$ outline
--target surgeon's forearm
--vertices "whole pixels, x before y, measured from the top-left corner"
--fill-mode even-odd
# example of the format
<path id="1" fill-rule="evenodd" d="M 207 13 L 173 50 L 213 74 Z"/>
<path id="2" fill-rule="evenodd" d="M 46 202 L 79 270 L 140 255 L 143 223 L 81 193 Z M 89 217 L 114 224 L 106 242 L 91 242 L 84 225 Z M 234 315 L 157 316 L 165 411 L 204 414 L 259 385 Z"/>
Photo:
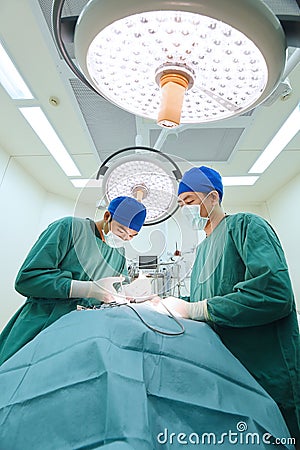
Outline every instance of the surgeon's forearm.
<path id="1" fill-rule="evenodd" d="M 56 270 L 51 273 L 47 273 L 47 271 L 35 271 L 23 271 L 18 274 L 15 284 L 15 290 L 25 297 L 56 298 L 65 299 L 69 297 L 69 294 L 71 282 L 71 278 L 68 272 Z"/>

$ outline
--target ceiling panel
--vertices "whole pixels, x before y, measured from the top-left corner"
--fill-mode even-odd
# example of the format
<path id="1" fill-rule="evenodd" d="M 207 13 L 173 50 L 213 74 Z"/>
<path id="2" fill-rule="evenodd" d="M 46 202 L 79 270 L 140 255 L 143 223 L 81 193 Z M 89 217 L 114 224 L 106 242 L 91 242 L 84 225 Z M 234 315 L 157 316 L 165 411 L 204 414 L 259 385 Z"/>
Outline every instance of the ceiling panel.
<path id="1" fill-rule="evenodd" d="M 228 161 L 236 145 L 244 130 L 243 128 L 224 129 L 216 127 L 212 129 L 207 129 L 203 128 L 199 129 L 187 129 L 178 134 L 172 133 L 166 139 L 162 148 L 164 152 L 173 155 L 184 157 L 190 161 L 193 162 L 200 160 L 204 162 L 224 162 Z M 152 147 L 157 140 L 160 132 L 159 130 L 151 130 L 150 135 L 150 143 Z"/>
<path id="2" fill-rule="evenodd" d="M 254 185 L 249 187 L 245 186 L 231 187 L 226 186 L 226 200 L 227 204 L 235 203 L 246 204 L 259 201 L 264 202 L 269 199 L 295 177 L 300 174 L 300 152 L 290 151 L 286 150 L 279 155 L 273 163 L 265 172 L 257 181 Z M 231 170 L 227 172 L 225 167 L 214 163 L 214 168 L 224 174 L 229 176 L 232 172 Z M 236 164 L 239 168 L 240 164 Z M 249 156 L 251 157 L 251 152 Z"/>
<path id="3" fill-rule="evenodd" d="M 135 137 L 137 133 L 136 128 L 135 116 L 117 107 L 92 91 L 79 80 L 71 78 L 70 83 L 79 106 L 92 138 L 93 142 L 101 160 L 102 160 L 109 154 L 121 148 L 135 145 Z"/>
<path id="4" fill-rule="evenodd" d="M 263 0 L 264 3 L 269 6 L 270 9 L 277 15 L 283 15 L 288 14 L 295 15 L 299 14 L 299 7 L 296 1 L 294 0 Z"/>
<path id="5" fill-rule="evenodd" d="M 46 191 L 77 201 L 79 196 L 82 201 L 95 204 L 101 193 L 101 189 L 96 188 L 86 189 L 84 194 L 81 194 L 81 189 L 75 189 L 70 181 L 63 173 L 60 167 L 50 155 L 46 155 L 44 156 L 33 156 L 29 158 L 25 156 L 20 156 L 14 157 L 14 160 L 24 168 L 26 172 L 32 176 Z M 76 155 L 74 158 L 75 163 L 80 167 L 84 178 L 95 178 L 98 168 L 92 155 Z"/>

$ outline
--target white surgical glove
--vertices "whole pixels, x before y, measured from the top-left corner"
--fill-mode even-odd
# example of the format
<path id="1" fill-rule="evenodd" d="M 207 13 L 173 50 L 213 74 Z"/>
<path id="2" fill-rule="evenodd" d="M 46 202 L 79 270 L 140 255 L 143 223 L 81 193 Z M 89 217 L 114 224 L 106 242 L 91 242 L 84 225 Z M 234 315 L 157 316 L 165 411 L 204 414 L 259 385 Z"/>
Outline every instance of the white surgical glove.
<path id="1" fill-rule="evenodd" d="M 196 302 L 188 303 L 188 318 L 195 320 L 202 321 L 208 321 L 209 319 L 209 315 L 207 307 L 207 299 L 204 299 L 204 300 Z"/>
<path id="2" fill-rule="evenodd" d="M 169 312 L 173 314 L 175 316 L 186 318 L 188 318 L 187 307 L 188 303 L 185 301 L 171 296 L 163 299 L 156 297 L 151 302 L 156 310 L 157 311 L 164 314 L 169 314 Z"/>
<path id="3" fill-rule="evenodd" d="M 92 281 L 88 281 L 72 280 L 69 298 L 92 298 L 96 299 L 100 302 L 109 303 L 115 300 L 118 294 L 113 285 L 113 284 L 117 283 L 121 283 L 124 279 L 123 275 L 118 277 L 108 277 L 97 280 Z"/>
<path id="4" fill-rule="evenodd" d="M 209 319 L 207 308 L 207 300 L 196 302 L 190 303 L 180 299 L 173 297 L 169 297 L 162 299 L 156 297 L 152 302 L 155 308 L 158 312 L 168 314 L 168 312 L 163 305 L 165 305 L 168 309 L 174 316 L 178 316 L 184 318 L 201 321 L 205 321 Z"/>
<path id="5" fill-rule="evenodd" d="M 146 277 L 143 273 L 140 272 L 138 278 L 130 284 L 122 286 L 122 293 L 127 299 L 136 301 L 137 302 L 142 302 L 147 300 L 153 297 L 151 290 L 151 283 L 150 279 Z"/>

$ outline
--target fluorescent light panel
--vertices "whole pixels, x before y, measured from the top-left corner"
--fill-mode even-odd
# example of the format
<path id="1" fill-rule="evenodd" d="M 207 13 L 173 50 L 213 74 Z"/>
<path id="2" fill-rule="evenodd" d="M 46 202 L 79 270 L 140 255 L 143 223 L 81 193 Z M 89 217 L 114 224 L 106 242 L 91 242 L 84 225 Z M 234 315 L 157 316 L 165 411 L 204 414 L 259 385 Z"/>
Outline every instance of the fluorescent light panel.
<path id="1" fill-rule="evenodd" d="M 282 126 L 271 141 L 263 152 L 250 169 L 248 173 L 263 173 L 267 168 L 280 153 L 287 145 L 297 133 L 300 129 L 300 105 L 299 103 Z"/>
<path id="2" fill-rule="evenodd" d="M 34 98 L 31 92 L 13 63 L 11 59 L 0 42 L 0 81 L 2 85 L 12 99 L 32 99 Z"/>
<path id="3" fill-rule="evenodd" d="M 51 154 L 60 166 L 67 176 L 80 176 L 81 174 L 75 164 L 71 157 L 67 151 L 43 112 L 40 107 L 23 107 L 19 109 L 22 114 L 36 133 L 47 148 Z"/>
<path id="4" fill-rule="evenodd" d="M 231 177 L 222 177 L 223 185 L 226 186 L 243 186 L 243 185 L 247 186 L 252 185 L 256 182 L 259 177 L 257 176 L 233 176 Z"/>
<path id="5" fill-rule="evenodd" d="M 98 188 L 102 187 L 102 180 L 92 179 L 84 179 L 80 178 L 82 179 L 70 179 L 70 180 L 74 186 L 74 187 L 79 188 L 85 188 L 83 187 L 92 188 Z"/>

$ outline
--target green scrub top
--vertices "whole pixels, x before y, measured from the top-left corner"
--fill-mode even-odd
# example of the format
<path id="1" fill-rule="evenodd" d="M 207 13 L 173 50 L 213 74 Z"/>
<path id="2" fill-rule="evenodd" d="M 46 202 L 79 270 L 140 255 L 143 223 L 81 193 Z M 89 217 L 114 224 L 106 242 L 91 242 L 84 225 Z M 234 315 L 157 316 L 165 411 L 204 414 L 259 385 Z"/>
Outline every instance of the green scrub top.
<path id="1" fill-rule="evenodd" d="M 194 302 L 207 299 L 208 311 L 211 320 L 210 324 L 227 347 L 242 363 L 278 404 L 290 429 L 291 435 L 300 439 L 300 349 L 299 332 L 294 298 L 286 260 L 279 240 L 273 229 L 264 219 L 249 213 L 240 213 L 225 217 L 214 230 L 198 247 L 191 277 L 191 290 L 190 301 Z"/>
<path id="2" fill-rule="evenodd" d="M 110 248 L 102 239 L 94 222 L 89 219 L 85 219 L 70 217 L 66 217 L 52 223 L 41 235 L 30 251 L 17 276 L 15 284 L 16 290 L 27 298 L 26 302 L 13 316 L 0 335 L 0 364 L 1 364 L 32 339 L 41 331 L 63 315 L 75 310 L 78 304 L 85 306 L 92 304 L 93 299 L 83 299 L 69 298 L 71 283 L 72 279 L 85 281 L 94 280 L 112 276 L 127 275 L 126 262 L 123 249 Z"/>

